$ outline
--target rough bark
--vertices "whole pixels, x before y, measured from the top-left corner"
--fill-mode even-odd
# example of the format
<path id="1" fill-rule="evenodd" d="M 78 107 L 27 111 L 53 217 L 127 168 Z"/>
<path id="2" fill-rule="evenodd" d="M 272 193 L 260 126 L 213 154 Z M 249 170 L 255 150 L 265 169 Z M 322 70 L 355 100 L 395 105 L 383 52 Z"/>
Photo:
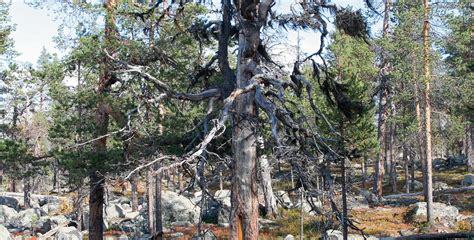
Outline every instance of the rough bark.
<path id="1" fill-rule="evenodd" d="M 90 213 L 89 218 L 89 239 L 94 240 L 103 240 L 103 215 L 104 193 L 104 187 L 105 179 L 103 174 L 95 169 L 92 169 L 90 173 L 90 188 L 89 209 Z M 94 137 L 97 138 L 105 135 L 108 131 L 109 116 L 106 107 L 106 97 L 111 85 L 112 73 L 110 67 L 111 61 L 108 57 L 104 57 L 102 64 L 103 64 L 103 69 L 99 81 L 99 85 L 97 89 L 98 98 L 97 107 L 95 115 L 95 132 Z M 105 3 L 106 12 L 105 23 L 105 44 L 107 48 L 111 48 L 116 37 L 115 20 L 115 9 L 117 4 L 116 0 L 107 0 Z M 96 155 L 93 166 L 98 167 L 105 158 L 106 160 L 107 142 L 107 137 L 102 137 L 94 142 L 94 148 Z M 107 50 L 112 53 L 112 48 Z"/>
<path id="2" fill-rule="evenodd" d="M 155 220 L 156 228 L 155 226 L 156 234 L 156 238 L 153 239 L 162 239 L 163 235 L 163 231 L 162 212 L 161 200 L 162 190 L 162 172 L 158 172 L 156 175 L 156 179 L 155 184 L 156 184 L 155 191 Z"/>
<path id="3" fill-rule="evenodd" d="M 426 197 L 425 201 L 427 202 L 427 219 L 430 224 L 434 224 L 433 205 L 432 182 L 432 165 L 431 122 L 431 113 L 430 90 L 430 55 L 429 30 L 430 26 L 429 19 L 430 9 L 428 0 L 423 0 L 424 10 L 423 38 L 423 54 L 424 76 L 425 89 L 424 90 L 425 116 L 425 134 L 426 174 Z"/>
<path id="4" fill-rule="evenodd" d="M 276 199 L 274 195 L 271 180 L 271 169 L 272 169 L 268 161 L 267 156 L 268 155 L 262 155 L 259 160 L 261 171 L 262 187 L 264 195 L 265 205 L 265 211 L 267 216 L 272 217 L 276 217 L 277 211 L 277 204 Z"/>
<path id="5" fill-rule="evenodd" d="M 403 146 L 402 158 L 404 165 L 404 171 L 405 183 L 405 187 L 406 193 L 409 193 L 410 191 L 410 183 L 409 162 L 408 151 L 406 146 Z"/>
<path id="6" fill-rule="evenodd" d="M 148 168 L 147 173 L 146 179 L 147 197 L 147 209 L 148 223 L 148 227 L 149 233 L 153 236 L 157 235 L 156 234 L 155 215 L 155 195 L 154 191 L 155 187 L 155 180 L 153 176 L 153 170 Z"/>
<path id="7" fill-rule="evenodd" d="M 130 181 L 131 187 L 131 203 L 132 211 L 138 211 L 138 190 L 139 176 L 138 174 L 134 174 Z"/>
<path id="8" fill-rule="evenodd" d="M 386 151 L 386 120 L 387 116 L 386 105 L 388 92 L 387 87 L 387 65 L 386 58 L 382 55 L 382 61 L 383 65 L 381 71 L 381 76 L 379 93 L 378 122 L 378 132 L 379 148 L 380 146 L 377 162 L 375 168 L 374 183 L 373 192 L 379 196 L 382 196 L 382 184 L 384 173 L 384 164 L 386 157 L 385 155 Z M 383 23 L 383 37 L 387 37 L 388 33 L 390 12 L 391 0 L 385 0 L 385 11 Z"/>
<path id="9" fill-rule="evenodd" d="M 243 239 L 250 240 L 258 238 L 258 218 L 259 214 L 258 209 L 256 163 L 257 165 L 256 142 L 256 112 L 255 97 L 253 92 L 249 92 L 241 95 L 236 98 L 234 108 L 235 114 L 233 120 L 233 135 L 232 139 L 233 157 L 233 166 L 231 204 L 230 229 L 230 239 Z M 239 23 L 239 49 L 237 61 L 237 70 L 236 79 L 238 88 L 242 88 L 252 84 L 251 80 L 258 63 L 257 54 L 257 49 L 260 39 L 260 28 L 247 14 L 247 8 L 251 10 L 251 6 L 237 6 L 242 18 Z M 254 16 L 258 16 L 258 12 L 253 12 Z"/>
<path id="10" fill-rule="evenodd" d="M 397 183 L 398 178 L 396 170 L 396 164 L 397 162 L 395 149 L 396 141 L 396 124 L 392 122 L 391 127 L 390 142 L 390 146 L 389 148 L 391 161 L 390 168 L 390 177 L 392 189 L 392 192 L 395 193 L 399 190 L 396 189 L 398 188 Z"/>
<path id="11" fill-rule="evenodd" d="M 24 200 L 24 205 L 25 209 L 27 209 L 31 208 L 31 177 L 28 177 L 28 176 L 24 178 L 23 196 Z"/>
<path id="12" fill-rule="evenodd" d="M 342 205 L 343 209 L 342 214 L 343 234 L 343 240 L 347 240 L 348 238 L 348 217 L 347 198 L 346 173 L 346 169 L 345 162 L 346 164 L 346 159 L 342 159 L 341 162 L 342 191 Z"/>
<path id="13" fill-rule="evenodd" d="M 474 126 L 471 122 L 471 124 L 469 124 L 468 129 L 466 134 L 467 140 L 467 171 L 469 172 L 473 172 L 474 164 Z"/>

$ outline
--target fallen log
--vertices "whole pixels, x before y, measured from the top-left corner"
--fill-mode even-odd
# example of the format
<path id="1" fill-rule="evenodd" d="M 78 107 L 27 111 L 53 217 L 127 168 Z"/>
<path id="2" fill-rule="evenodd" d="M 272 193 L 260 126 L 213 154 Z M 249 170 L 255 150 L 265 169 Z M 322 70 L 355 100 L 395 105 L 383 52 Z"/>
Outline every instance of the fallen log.
<path id="1" fill-rule="evenodd" d="M 407 236 L 400 237 L 394 238 L 397 240 L 409 240 L 413 239 L 422 240 L 436 240 L 457 239 L 465 239 L 474 240 L 474 232 L 466 232 L 464 233 L 439 233 L 423 234 Z"/>
<path id="2" fill-rule="evenodd" d="M 468 186 L 464 187 L 456 188 L 442 190 L 436 191 L 433 192 L 433 195 L 437 195 L 448 194 L 465 192 L 467 191 L 474 190 L 474 186 Z M 391 199 L 406 198 L 419 196 L 423 195 L 423 192 L 417 192 L 413 193 L 410 193 L 398 194 L 382 196 L 386 199 Z"/>

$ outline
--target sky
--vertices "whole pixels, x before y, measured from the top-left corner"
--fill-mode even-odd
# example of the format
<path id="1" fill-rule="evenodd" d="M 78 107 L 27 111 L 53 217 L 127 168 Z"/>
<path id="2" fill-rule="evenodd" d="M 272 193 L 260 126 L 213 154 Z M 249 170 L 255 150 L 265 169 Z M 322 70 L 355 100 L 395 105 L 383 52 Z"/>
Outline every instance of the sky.
<path id="1" fill-rule="evenodd" d="M 20 54 L 15 60 L 19 62 L 26 62 L 35 63 L 44 46 L 49 52 L 55 52 L 59 54 L 60 50 L 56 49 L 52 38 L 56 35 L 59 23 L 54 21 L 53 17 L 49 11 L 44 9 L 36 9 L 29 6 L 24 3 L 24 0 L 12 0 L 12 4 L 10 8 L 10 15 L 12 23 L 16 25 L 16 29 L 12 34 L 15 50 Z"/>
<path id="2" fill-rule="evenodd" d="M 10 10 L 11 21 L 16 25 L 16 30 L 12 35 L 14 42 L 15 49 L 20 55 L 16 59 L 17 62 L 23 63 L 27 62 L 35 64 L 43 48 L 46 48 L 47 52 L 58 53 L 60 57 L 66 51 L 59 49 L 55 49 L 56 45 L 53 41 L 53 37 L 57 35 L 57 33 L 59 22 L 54 21 L 54 17 L 52 12 L 46 9 L 36 9 L 29 6 L 24 3 L 24 0 L 11 0 L 12 4 Z M 300 35 L 304 46 L 302 51 L 310 51 L 313 49 L 317 49 L 318 43 L 311 40 L 320 38 L 311 34 L 302 32 Z M 340 6 L 353 6 L 353 8 L 359 8 L 363 7 L 363 0 L 334 0 L 332 2 Z M 277 3 L 282 6 L 287 5 L 295 0 L 277 0 Z M 293 45 L 296 44 L 296 34 L 290 34 L 288 41 Z"/>

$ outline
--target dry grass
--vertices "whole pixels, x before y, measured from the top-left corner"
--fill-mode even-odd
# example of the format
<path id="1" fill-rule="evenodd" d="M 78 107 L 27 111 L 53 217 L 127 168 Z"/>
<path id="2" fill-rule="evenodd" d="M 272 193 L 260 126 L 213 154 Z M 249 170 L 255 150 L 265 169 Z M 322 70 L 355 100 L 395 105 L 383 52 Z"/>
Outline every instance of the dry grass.
<path id="1" fill-rule="evenodd" d="M 385 208 L 379 207 L 381 208 L 353 210 L 350 214 L 354 220 L 359 222 L 355 225 L 362 229 L 363 229 L 366 234 L 378 236 L 399 236 L 399 230 L 410 230 L 414 229 L 414 226 L 406 223 L 404 219 L 409 210 L 409 207 Z"/>

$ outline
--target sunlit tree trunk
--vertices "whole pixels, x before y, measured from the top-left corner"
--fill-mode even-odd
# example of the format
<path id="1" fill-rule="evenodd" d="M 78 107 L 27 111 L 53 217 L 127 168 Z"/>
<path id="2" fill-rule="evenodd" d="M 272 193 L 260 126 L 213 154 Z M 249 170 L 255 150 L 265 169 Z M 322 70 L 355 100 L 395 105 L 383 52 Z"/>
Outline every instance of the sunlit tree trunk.
<path id="1" fill-rule="evenodd" d="M 431 80 L 430 71 L 430 55 L 429 30 L 430 26 L 429 19 L 430 9 L 428 0 L 424 0 L 424 13 L 423 36 L 423 51 L 424 79 L 425 87 L 424 92 L 425 114 L 425 134 L 426 174 L 426 197 L 425 201 L 427 202 L 427 219 L 430 224 L 434 224 L 433 207 L 432 182 L 432 165 L 431 122 L 431 113 L 430 90 L 430 78 Z"/>
<path id="2" fill-rule="evenodd" d="M 380 86 L 379 92 L 378 123 L 378 132 L 379 148 L 380 146 L 377 162 L 375 167 L 374 184 L 373 192 L 379 196 L 382 196 L 382 188 L 384 172 L 384 164 L 386 157 L 386 124 L 387 112 L 386 107 L 388 91 L 387 90 L 387 80 L 388 63 L 382 52 L 382 64 Z M 391 0 L 385 0 L 385 11 L 383 25 L 383 37 L 386 38 L 388 34 Z"/>
<path id="3" fill-rule="evenodd" d="M 155 214 L 155 194 L 154 190 L 156 186 L 155 185 L 155 180 L 153 175 L 153 171 L 151 168 L 147 170 L 146 180 L 147 196 L 147 203 L 148 227 L 149 233 L 153 235 L 152 236 L 156 235 Z"/>

